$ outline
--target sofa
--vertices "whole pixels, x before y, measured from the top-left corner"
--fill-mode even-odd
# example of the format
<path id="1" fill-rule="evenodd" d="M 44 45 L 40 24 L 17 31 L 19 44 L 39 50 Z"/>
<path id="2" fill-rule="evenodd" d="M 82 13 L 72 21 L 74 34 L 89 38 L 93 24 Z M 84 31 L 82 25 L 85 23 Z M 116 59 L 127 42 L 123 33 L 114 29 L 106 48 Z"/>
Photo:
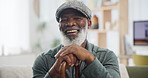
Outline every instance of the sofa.
<path id="1" fill-rule="evenodd" d="M 29 66 L 19 65 L 21 66 L 0 66 L 0 78 L 32 78 L 32 74 L 33 76 L 32 71 L 32 66 L 31 65 Z M 120 64 L 119 66 L 120 70 L 121 78 L 129 78 L 126 68 L 123 64 Z"/>
<path id="2" fill-rule="evenodd" d="M 148 78 L 148 66 L 126 66 L 127 70 L 128 73 L 130 78 Z"/>
<path id="3" fill-rule="evenodd" d="M 32 71 L 32 66 L 25 66 L 21 65 L 19 66 L 0 66 L 0 78 L 32 78 L 32 74 L 33 76 Z"/>

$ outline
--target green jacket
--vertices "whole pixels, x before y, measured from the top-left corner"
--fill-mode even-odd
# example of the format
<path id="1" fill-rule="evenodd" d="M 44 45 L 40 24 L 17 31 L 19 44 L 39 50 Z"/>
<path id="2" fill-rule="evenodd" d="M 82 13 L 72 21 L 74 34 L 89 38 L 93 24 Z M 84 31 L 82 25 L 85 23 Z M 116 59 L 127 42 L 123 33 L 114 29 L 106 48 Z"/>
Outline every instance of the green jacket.
<path id="1" fill-rule="evenodd" d="M 95 60 L 90 64 L 88 66 L 84 63 L 86 62 L 81 62 L 80 68 L 81 76 L 80 78 L 120 78 L 120 75 L 118 63 L 116 55 L 111 51 L 107 49 L 101 48 L 98 47 L 92 44 L 87 42 L 87 44 L 86 49 L 90 52 L 95 56 L 96 56 Z M 54 57 L 55 54 L 61 49 L 62 45 L 59 46 L 53 49 L 48 51 L 48 52 L 41 53 L 36 59 L 32 68 L 33 70 L 33 78 L 51 78 L 51 76 L 47 73 L 54 63 L 55 63 L 56 59 Z M 67 68 L 66 75 L 67 73 L 67 78 L 73 78 L 70 76 L 74 75 L 69 72 L 73 72 L 73 68 L 69 68 L 68 70 Z"/>

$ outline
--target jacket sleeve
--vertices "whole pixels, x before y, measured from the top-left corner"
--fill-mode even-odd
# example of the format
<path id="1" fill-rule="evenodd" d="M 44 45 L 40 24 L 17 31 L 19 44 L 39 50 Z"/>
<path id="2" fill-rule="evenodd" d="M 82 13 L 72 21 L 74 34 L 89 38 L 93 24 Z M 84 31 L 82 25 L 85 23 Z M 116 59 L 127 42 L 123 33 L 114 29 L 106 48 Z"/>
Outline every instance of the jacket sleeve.
<path id="1" fill-rule="evenodd" d="M 96 56 L 95 60 L 82 71 L 85 77 L 88 78 L 120 78 L 120 75 L 118 63 L 116 55 L 112 52 L 109 52 L 109 53 L 104 56 L 105 57 L 102 57 L 104 61 L 102 62 L 101 63 Z"/>
<path id="2" fill-rule="evenodd" d="M 48 73 L 48 69 L 46 65 L 47 65 L 45 61 L 45 57 L 44 59 L 43 55 L 39 55 L 36 59 L 34 63 L 32 68 L 33 72 L 33 78 L 51 78 L 51 77 Z"/>

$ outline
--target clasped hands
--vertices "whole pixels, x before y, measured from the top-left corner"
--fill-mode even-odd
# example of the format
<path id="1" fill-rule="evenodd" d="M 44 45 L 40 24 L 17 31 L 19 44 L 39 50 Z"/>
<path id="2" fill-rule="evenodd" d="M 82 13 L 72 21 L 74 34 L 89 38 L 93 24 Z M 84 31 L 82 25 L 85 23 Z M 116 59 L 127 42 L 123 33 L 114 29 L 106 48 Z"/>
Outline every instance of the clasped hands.
<path id="1" fill-rule="evenodd" d="M 55 57 L 57 60 L 56 61 L 50 70 L 49 73 L 53 75 L 55 74 L 59 74 L 60 72 L 61 67 L 60 67 L 62 62 L 64 61 L 68 64 L 66 64 L 66 68 L 74 66 L 78 66 L 79 64 L 79 60 L 83 61 L 88 65 L 94 61 L 95 57 L 94 55 L 89 52 L 89 51 L 82 47 L 78 45 L 73 43 L 74 44 L 72 44 L 69 46 L 63 47 L 55 56 Z"/>

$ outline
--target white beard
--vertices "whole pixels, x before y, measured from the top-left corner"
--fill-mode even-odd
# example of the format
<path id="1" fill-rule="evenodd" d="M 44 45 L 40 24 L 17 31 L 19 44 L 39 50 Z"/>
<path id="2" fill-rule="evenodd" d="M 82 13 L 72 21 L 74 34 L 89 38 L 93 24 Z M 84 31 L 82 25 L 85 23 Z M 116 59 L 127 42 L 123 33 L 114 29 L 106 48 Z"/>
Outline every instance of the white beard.
<path id="1" fill-rule="evenodd" d="M 65 34 L 61 31 L 62 37 L 62 43 L 64 46 L 68 46 L 72 44 L 73 43 L 77 44 L 77 45 L 81 46 L 81 45 L 85 40 L 87 36 L 88 26 L 88 22 L 86 22 L 86 24 L 85 29 L 83 29 L 79 32 L 77 37 L 72 40 L 71 40 L 68 38 L 67 38 Z"/>

